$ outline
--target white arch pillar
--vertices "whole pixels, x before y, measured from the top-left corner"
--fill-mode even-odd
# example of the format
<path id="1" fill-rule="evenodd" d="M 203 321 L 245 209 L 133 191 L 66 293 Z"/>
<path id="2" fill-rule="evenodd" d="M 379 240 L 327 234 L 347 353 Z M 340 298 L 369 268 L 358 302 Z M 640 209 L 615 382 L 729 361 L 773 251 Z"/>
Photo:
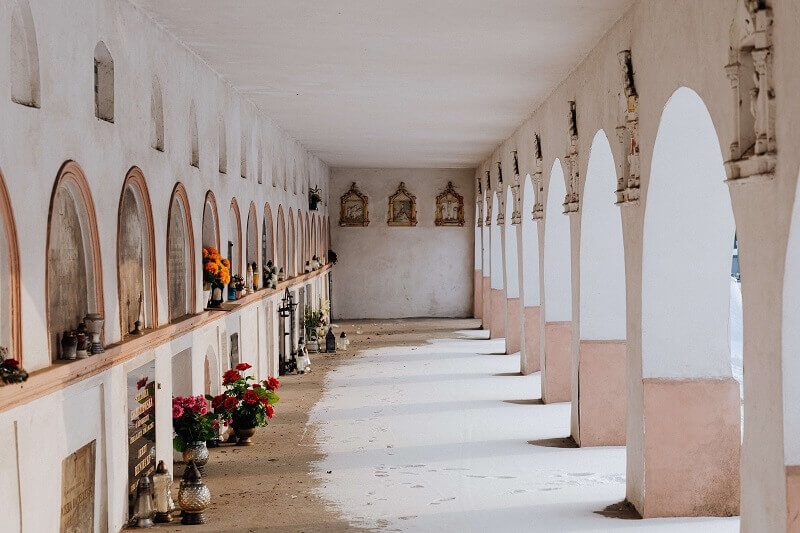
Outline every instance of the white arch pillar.
<path id="1" fill-rule="evenodd" d="M 505 256 L 504 252 L 505 246 L 504 215 L 505 217 L 504 206 L 499 197 L 503 190 L 493 193 L 493 212 L 497 214 L 496 222 L 491 228 L 490 236 L 491 250 L 491 319 L 490 338 L 505 338 L 506 328 L 506 314 L 507 310 L 505 288 L 505 268 L 504 264 Z"/>
<path id="2" fill-rule="evenodd" d="M 483 316 L 483 273 L 483 240 L 482 221 L 483 211 L 482 200 L 476 201 L 475 212 L 476 224 L 474 234 L 474 261 L 473 304 L 473 317 L 480 320 Z"/>
<path id="3" fill-rule="evenodd" d="M 513 354 L 520 351 L 522 324 L 522 313 L 518 269 L 518 242 L 521 229 L 519 222 L 519 213 L 515 213 L 516 197 L 519 193 L 519 185 L 513 185 L 507 189 L 505 207 L 504 248 L 505 284 L 506 294 L 506 354 Z"/>
<path id="4" fill-rule="evenodd" d="M 482 244 L 482 328 L 491 332 L 492 319 L 491 304 L 491 272 L 492 268 L 491 255 L 491 205 L 492 200 L 488 190 L 487 197 L 483 198 L 483 214 L 484 220 L 481 228 Z"/>
<path id="5" fill-rule="evenodd" d="M 537 219 L 533 219 L 533 210 L 535 202 L 534 183 L 530 175 L 526 175 L 521 186 L 521 221 L 516 227 L 518 271 L 520 296 L 522 331 L 520 346 L 520 369 L 522 374 L 526 375 L 540 370 L 541 333 L 542 319 L 540 300 L 540 265 L 539 236 L 540 226 Z"/>

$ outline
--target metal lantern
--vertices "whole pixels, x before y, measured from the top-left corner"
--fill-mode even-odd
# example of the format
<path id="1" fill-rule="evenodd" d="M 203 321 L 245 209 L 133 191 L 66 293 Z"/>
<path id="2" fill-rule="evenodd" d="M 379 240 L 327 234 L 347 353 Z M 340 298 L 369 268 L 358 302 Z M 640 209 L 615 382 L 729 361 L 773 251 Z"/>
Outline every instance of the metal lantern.
<path id="1" fill-rule="evenodd" d="M 335 353 L 336 349 L 336 337 L 331 328 L 329 328 L 325 338 L 326 353 Z"/>
<path id="2" fill-rule="evenodd" d="M 289 354 L 283 354 L 280 361 L 279 367 L 279 371 L 281 375 L 292 372 L 297 370 L 296 349 L 294 345 L 295 333 L 295 313 L 298 304 L 294 302 L 294 294 L 286 287 L 282 301 L 282 305 L 278 310 L 279 317 L 285 320 L 288 319 L 289 323 L 288 331 L 284 327 L 284 340 L 280 341 L 285 343 L 286 336 L 289 340 Z"/>
<path id="3" fill-rule="evenodd" d="M 167 523 L 172 521 L 171 513 L 174 509 L 174 504 L 171 494 L 172 477 L 162 460 L 158 464 L 156 471 L 153 475 L 153 486 L 155 513 L 154 522 L 159 523 Z"/>
<path id="4" fill-rule="evenodd" d="M 142 475 L 137 482 L 136 497 L 134 505 L 134 514 L 133 518 L 136 522 L 135 524 L 137 528 L 150 528 L 154 526 L 153 517 L 154 513 L 152 493 L 152 487 L 148 475 Z"/>
<path id="5" fill-rule="evenodd" d="M 211 499 L 211 494 L 209 489 L 202 481 L 201 475 L 193 461 L 189 461 L 183 476 L 178 495 L 178 504 L 183 513 L 182 524 L 187 525 L 195 525 L 205 523 L 205 518 L 203 513 L 210 503 Z"/>

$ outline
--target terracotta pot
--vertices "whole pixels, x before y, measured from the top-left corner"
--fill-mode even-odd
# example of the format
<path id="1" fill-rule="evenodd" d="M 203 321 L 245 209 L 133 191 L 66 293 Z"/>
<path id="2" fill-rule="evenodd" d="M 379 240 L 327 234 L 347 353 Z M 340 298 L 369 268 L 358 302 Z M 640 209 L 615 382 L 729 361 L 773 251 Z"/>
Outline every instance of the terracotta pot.
<path id="1" fill-rule="evenodd" d="M 252 438 L 256 432 L 256 428 L 252 427 L 248 428 L 241 428 L 234 426 L 233 428 L 236 436 L 238 440 L 236 444 L 238 446 L 249 446 L 253 445 Z"/>

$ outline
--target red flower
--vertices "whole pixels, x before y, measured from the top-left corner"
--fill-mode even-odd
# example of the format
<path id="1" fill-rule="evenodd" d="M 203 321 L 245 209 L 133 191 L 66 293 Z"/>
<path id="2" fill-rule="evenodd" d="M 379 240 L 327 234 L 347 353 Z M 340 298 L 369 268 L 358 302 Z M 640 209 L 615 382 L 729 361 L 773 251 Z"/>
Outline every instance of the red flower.
<path id="1" fill-rule="evenodd" d="M 212 400 L 212 408 L 217 409 L 224 404 L 226 398 L 225 395 L 217 395 L 219 396 L 215 396 Z"/>
<path id="2" fill-rule="evenodd" d="M 234 397 L 227 397 L 224 401 L 224 408 L 229 411 L 235 409 L 238 404 L 238 400 Z"/>
<path id="3" fill-rule="evenodd" d="M 243 395 L 243 401 L 248 405 L 253 405 L 259 402 L 259 396 L 255 391 L 251 390 L 246 390 Z"/>
<path id="4" fill-rule="evenodd" d="M 217 429 L 219 425 L 219 421 L 217 419 L 213 419 L 211 423 L 211 427 Z"/>
<path id="5" fill-rule="evenodd" d="M 235 369 L 239 371 L 245 371 L 251 368 L 252 368 L 250 364 L 246 363 L 240 363 L 236 365 Z"/>
<path id="6" fill-rule="evenodd" d="M 223 376 L 223 385 L 227 385 L 232 383 L 241 378 L 241 376 L 239 372 L 233 369 L 225 372 Z"/>
<path id="7" fill-rule="evenodd" d="M 6 359 L 2 361 L 2 366 L 8 368 L 10 368 L 14 369 L 19 367 L 19 362 L 15 359 Z"/>
<path id="8" fill-rule="evenodd" d="M 270 376 L 264 381 L 264 385 L 268 390 L 273 391 L 277 390 L 280 386 L 280 383 L 278 379 L 272 376 Z"/>
<path id="9" fill-rule="evenodd" d="M 274 414 L 274 409 L 272 405 L 266 405 L 266 411 L 268 419 L 272 419 Z"/>
<path id="10" fill-rule="evenodd" d="M 172 415 L 173 419 L 177 419 L 179 418 L 183 415 L 184 411 L 182 407 L 178 405 L 173 405 L 172 411 Z"/>
<path id="11" fill-rule="evenodd" d="M 259 383 L 253 383 L 252 386 L 253 389 L 259 389 L 261 388 L 261 384 Z"/>

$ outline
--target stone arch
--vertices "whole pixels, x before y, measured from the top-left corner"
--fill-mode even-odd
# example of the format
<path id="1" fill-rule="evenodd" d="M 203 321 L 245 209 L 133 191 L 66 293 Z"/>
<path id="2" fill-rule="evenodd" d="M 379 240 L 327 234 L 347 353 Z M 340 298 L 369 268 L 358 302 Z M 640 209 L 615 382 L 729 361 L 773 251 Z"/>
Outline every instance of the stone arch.
<path id="1" fill-rule="evenodd" d="M 551 168 L 547 189 L 544 217 L 544 241 L 543 264 L 544 292 L 544 347 L 540 364 L 542 371 L 542 398 L 546 402 L 570 401 L 571 377 L 571 352 L 572 304 L 570 226 L 570 219 L 562 214 L 562 205 L 566 192 L 565 178 L 561 161 L 556 159 Z"/>
<path id="2" fill-rule="evenodd" d="M 104 42 L 101 41 L 97 43 L 94 52 L 94 82 L 95 110 L 96 117 L 102 120 L 113 123 L 115 111 L 115 83 L 114 60 L 109 50 Z"/>
<path id="3" fill-rule="evenodd" d="M 797 275 L 800 270 L 800 187 L 795 195 L 789 232 L 783 282 L 782 359 L 783 381 L 783 410 L 784 432 L 783 436 L 785 465 L 791 465 L 797 473 L 796 465 L 800 465 L 800 389 L 796 385 L 800 380 L 800 360 L 797 356 L 800 350 L 800 307 L 797 303 L 800 299 L 800 280 Z"/>
<path id="4" fill-rule="evenodd" d="M 312 251 L 311 256 L 320 256 L 319 236 L 318 223 L 318 217 L 315 212 L 311 217 L 311 229 L 310 246 Z"/>
<path id="5" fill-rule="evenodd" d="M 643 408 L 641 429 L 628 434 L 645 440 L 638 444 L 645 456 L 642 488 L 629 496 L 643 516 L 736 515 L 739 508 L 740 410 L 739 386 L 732 376 L 729 327 L 731 287 L 731 262 L 735 226 L 719 142 L 714 124 L 704 102 L 693 90 L 683 87 L 675 91 L 664 106 L 653 150 L 643 221 L 641 340 Z M 681 428 L 676 427 L 676 413 L 692 412 L 691 419 L 681 418 Z M 684 457 L 679 465 L 672 458 Z"/>
<path id="6" fill-rule="evenodd" d="M 167 273 L 168 307 L 169 321 L 172 322 L 195 311 L 195 286 L 196 282 L 194 272 L 195 261 L 193 232 L 189 201 L 185 188 L 182 183 L 176 183 L 171 196 L 168 214 L 167 237 Z"/>
<path id="7" fill-rule="evenodd" d="M 228 231 L 229 236 L 227 253 L 231 266 L 231 275 L 242 275 L 242 237 L 241 216 L 237 200 L 234 197 L 231 201 L 229 211 L 229 226 Z"/>
<path id="8" fill-rule="evenodd" d="M 518 252 L 519 256 L 522 306 L 523 314 L 523 342 L 521 358 L 521 373 L 528 374 L 540 370 L 540 354 L 541 338 L 540 334 L 541 314 L 541 294 L 539 232 L 539 225 L 533 217 L 533 212 L 536 201 L 535 186 L 530 174 L 526 174 L 521 185 L 522 203 L 521 224 L 521 248 Z"/>
<path id="9" fill-rule="evenodd" d="M 219 218 L 216 200 L 213 191 L 208 190 L 205 197 L 203 216 L 202 233 L 202 247 L 213 247 L 220 251 L 220 239 Z"/>
<path id="10" fill-rule="evenodd" d="M 10 46 L 11 58 L 10 71 L 11 85 L 11 99 L 16 103 L 30 107 L 40 108 L 40 84 L 38 47 L 34 23 L 29 4 L 27 0 L 16 0 L 13 4 L 11 12 Z"/>
<path id="11" fill-rule="evenodd" d="M 190 165 L 199 169 L 200 154 L 199 153 L 199 139 L 197 115 L 195 102 L 191 100 L 189 108 L 189 118 L 188 118 L 190 150 Z"/>
<path id="12" fill-rule="evenodd" d="M 482 196 L 480 201 L 482 206 L 481 212 L 484 219 L 481 226 L 482 242 L 482 303 L 483 307 L 482 312 L 482 325 L 483 329 L 491 331 L 492 316 L 491 309 L 491 272 L 492 268 L 491 257 L 491 215 L 489 210 L 491 206 L 491 191 L 487 190 Z"/>
<path id="13" fill-rule="evenodd" d="M 285 274 L 287 270 L 286 256 L 287 252 L 286 233 L 286 225 L 283 206 L 279 205 L 277 210 L 276 229 L 277 238 L 276 241 L 276 256 L 275 263 L 278 268 L 284 268 Z"/>
<path id="14" fill-rule="evenodd" d="M 134 329 L 136 320 L 140 320 L 142 329 L 155 327 L 158 323 L 157 312 L 155 250 L 155 245 L 151 203 L 145 177 L 137 166 L 129 170 L 123 185 L 118 209 L 117 252 L 118 299 L 119 299 L 121 336 L 122 338 Z"/>
<path id="15" fill-rule="evenodd" d="M 81 167 L 73 161 L 68 161 L 60 168 L 51 197 L 48 222 L 46 263 L 47 267 L 46 284 L 48 336 L 49 350 L 52 360 L 58 359 L 60 339 L 64 332 L 76 329 L 87 313 L 104 314 L 101 253 L 94 206 L 88 183 Z"/>
<path id="16" fill-rule="evenodd" d="M 294 221 L 293 209 L 290 207 L 288 217 L 288 241 L 286 263 L 286 275 L 287 279 L 296 275 L 296 266 L 297 262 L 296 249 L 296 227 Z"/>
<path id="17" fill-rule="evenodd" d="M 225 174 L 227 173 L 227 131 L 224 117 L 220 117 L 218 127 L 218 169 L 220 173 Z"/>
<path id="18" fill-rule="evenodd" d="M 248 165 L 248 149 L 249 139 L 246 131 L 246 127 L 242 124 L 241 131 L 240 154 L 240 173 L 241 177 L 247 179 L 249 170 Z"/>
<path id="19" fill-rule="evenodd" d="M 163 101 L 163 95 L 160 82 L 157 76 L 153 76 L 151 95 L 151 147 L 162 152 L 164 151 L 164 141 L 165 131 Z"/>
<path id="20" fill-rule="evenodd" d="M 15 222 L 11 200 L 7 190 L 2 172 L 0 172 L 0 222 L 4 228 L 0 236 L 0 267 L 3 271 L 0 275 L 0 327 L 0 345 L 9 349 L 9 357 L 23 361 L 21 326 L 21 284 L 19 250 Z"/>
<path id="21" fill-rule="evenodd" d="M 491 220 L 490 231 L 490 261 L 492 266 L 490 273 L 491 291 L 490 295 L 491 315 L 491 321 L 490 338 L 505 338 L 506 322 L 506 312 L 507 306 L 505 292 L 505 275 L 503 263 L 503 239 L 504 225 L 496 220 Z M 499 196 L 503 194 L 502 189 L 495 191 L 490 191 L 492 208 L 488 211 L 500 216 L 500 206 L 501 202 Z M 504 210 L 502 216 L 505 216 Z"/>
<path id="22" fill-rule="evenodd" d="M 258 164 L 257 175 L 258 183 L 263 184 L 264 161 L 263 160 L 263 146 L 260 140 L 257 140 L 257 156 Z"/>
<path id="23" fill-rule="evenodd" d="M 625 267 L 621 214 L 616 204 L 617 174 L 611 147 L 604 130 L 599 130 L 595 135 L 590 149 L 585 181 L 581 196 L 578 301 L 579 309 L 574 328 L 578 338 L 577 352 L 573 352 L 572 395 L 572 435 L 580 446 L 609 445 L 621 445 L 625 444 L 626 310 Z"/>
<path id="24" fill-rule="evenodd" d="M 512 354 L 520 351 L 520 339 L 522 323 L 520 300 L 520 292 L 518 266 L 517 225 L 512 223 L 515 202 L 514 193 L 511 186 L 505 188 L 505 226 L 503 227 L 505 284 L 507 311 L 506 330 L 506 354 Z"/>
<path id="25" fill-rule="evenodd" d="M 246 249 L 246 264 L 249 265 L 258 264 L 258 235 L 257 214 L 255 204 L 251 202 L 248 213 L 248 217 L 246 230 L 247 234 Z"/>

